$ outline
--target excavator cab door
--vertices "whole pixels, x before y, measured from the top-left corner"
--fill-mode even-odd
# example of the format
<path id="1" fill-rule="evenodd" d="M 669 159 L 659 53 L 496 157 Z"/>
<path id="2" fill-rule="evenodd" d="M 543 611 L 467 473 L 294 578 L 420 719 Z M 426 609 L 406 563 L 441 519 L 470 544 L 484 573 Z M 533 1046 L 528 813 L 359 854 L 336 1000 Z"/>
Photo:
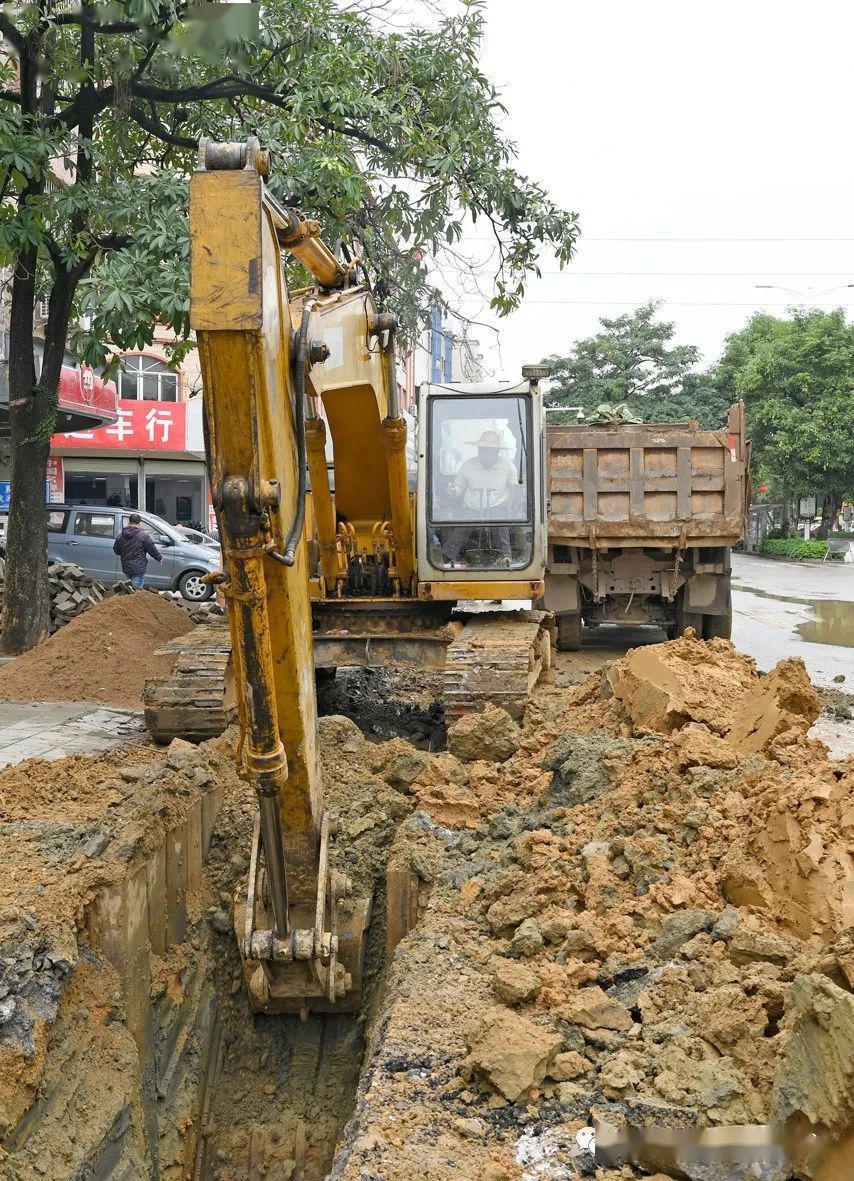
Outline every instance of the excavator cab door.
<path id="1" fill-rule="evenodd" d="M 535 383 L 524 382 L 513 385 L 425 384 L 420 389 L 419 416 L 418 574 L 420 582 L 529 582 L 543 577 L 544 546 L 541 397 Z"/>

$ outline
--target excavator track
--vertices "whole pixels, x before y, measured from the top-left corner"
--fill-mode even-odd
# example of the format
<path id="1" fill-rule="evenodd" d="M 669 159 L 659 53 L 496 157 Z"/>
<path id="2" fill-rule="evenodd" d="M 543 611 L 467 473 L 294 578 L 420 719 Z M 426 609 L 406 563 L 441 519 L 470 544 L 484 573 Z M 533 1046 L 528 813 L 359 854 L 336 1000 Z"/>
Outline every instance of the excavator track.
<path id="1" fill-rule="evenodd" d="M 518 612 L 486 613 L 471 616 L 457 637 L 447 648 L 444 678 L 445 719 L 449 725 L 464 714 L 481 710 L 488 702 L 500 706 L 517 720 L 521 719 L 532 689 L 544 672 L 550 668 L 555 636 L 554 616 L 544 611 L 527 610 Z"/>
<path id="2" fill-rule="evenodd" d="M 465 713 L 481 711 L 488 702 L 504 707 L 517 721 L 521 718 L 533 687 L 550 666 L 556 635 L 554 616 L 544 611 L 526 610 L 509 613 L 490 612 L 471 615 L 445 649 L 444 692 L 445 717 L 448 725 Z M 197 742 L 220 735 L 237 717 L 231 665 L 231 643 L 227 624 L 223 621 L 200 625 L 169 643 L 157 653 L 176 655 L 171 675 L 147 680 L 143 697 L 145 723 L 152 736 L 160 744 L 178 737 Z M 358 653 L 349 655 L 353 663 L 378 664 L 395 662 Z M 453 635 L 455 628 L 450 626 L 445 636 Z M 458 628 L 461 614 L 453 622 Z"/>
<path id="3" fill-rule="evenodd" d="M 200 625 L 170 642 L 158 651 L 158 655 L 174 654 L 175 658 L 171 673 L 165 677 L 148 678 L 143 696 L 145 724 L 155 741 L 166 744 L 176 738 L 199 741 L 218 736 L 236 719 L 236 700 L 231 662 L 231 641 L 227 623 L 223 620 Z"/>

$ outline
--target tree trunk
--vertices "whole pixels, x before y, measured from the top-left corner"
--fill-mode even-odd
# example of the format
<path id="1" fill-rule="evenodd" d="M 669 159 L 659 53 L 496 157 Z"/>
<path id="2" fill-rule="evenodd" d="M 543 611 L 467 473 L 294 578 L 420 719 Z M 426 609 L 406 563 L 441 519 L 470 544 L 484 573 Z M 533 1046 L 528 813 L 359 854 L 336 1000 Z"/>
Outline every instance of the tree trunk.
<path id="1" fill-rule="evenodd" d="M 784 492 L 782 504 L 783 508 L 780 533 L 782 538 L 789 538 L 791 531 L 791 499 L 788 492 Z"/>
<path id="2" fill-rule="evenodd" d="M 835 525 L 837 516 L 841 507 L 842 499 L 838 493 L 831 491 L 825 494 L 823 498 L 821 523 L 816 535 L 818 539 L 827 540 L 830 532 Z"/>
<path id="3" fill-rule="evenodd" d="M 47 637 L 49 630 L 49 599 L 47 574 L 46 469 L 55 422 L 58 389 L 68 323 L 72 283 L 68 279 L 56 283 L 51 295 L 41 375 L 36 382 L 33 327 L 36 253 L 34 248 L 20 255 L 14 274 L 10 318 L 9 406 L 11 431 L 10 504 L 6 548 L 5 592 L 2 620 L 2 650 L 9 655 L 27 651 Z"/>

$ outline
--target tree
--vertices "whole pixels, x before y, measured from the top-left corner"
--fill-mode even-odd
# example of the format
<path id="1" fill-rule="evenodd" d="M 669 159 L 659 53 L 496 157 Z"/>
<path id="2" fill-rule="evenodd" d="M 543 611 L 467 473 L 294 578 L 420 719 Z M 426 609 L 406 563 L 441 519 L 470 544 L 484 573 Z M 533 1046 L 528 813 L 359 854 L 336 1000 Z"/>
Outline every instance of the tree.
<path id="1" fill-rule="evenodd" d="M 788 319 L 757 313 L 742 330 L 727 337 L 724 353 L 713 375 L 718 389 L 728 399 L 744 398 L 748 432 L 752 441 L 755 472 L 777 493 L 788 498 L 815 493 L 823 505 L 820 535 L 826 536 L 844 497 L 854 494 L 854 416 L 852 412 L 852 390 L 854 386 L 854 325 L 847 324 L 842 309 L 827 312 L 818 310 L 792 311 Z"/>
<path id="2" fill-rule="evenodd" d="M 725 422 L 727 403 L 707 376 L 693 371 L 700 355 L 697 347 L 671 344 L 675 329 L 673 324 L 657 319 L 659 304 L 651 301 L 632 312 L 613 319 L 601 318 L 602 331 L 595 336 L 577 342 L 568 356 L 547 358 L 552 370 L 551 403 L 580 406 L 588 416 L 602 403 L 628 403 L 629 408 L 640 420 L 654 422 L 699 420 L 704 427 L 719 427 Z"/>
<path id="3" fill-rule="evenodd" d="M 543 188 L 514 169 L 514 147 L 497 129 L 502 104 L 477 62 L 483 27 L 482 0 L 462 0 L 458 12 L 425 28 L 388 32 L 386 0 L 352 0 L 276 0 L 246 9 L 260 14 L 260 32 L 235 36 L 226 46 L 183 0 L 82 0 L 78 8 L 37 0 L 0 11 L 5 60 L 0 62 L 0 264 L 13 268 L 10 319 L 11 498 L 2 643 L 6 651 L 25 651 L 47 634 L 48 610 L 43 493 L 63 352 L 69 339 L 76 356 L 99 366 L 109 359 L 109 347 L 144 348 L 157 320 L 188 337 L 186 186 L 200 136 L 238 140 L 256 132 L 274 156 L 276 196 L 319 217 L 328 235 L 363 253 L 380 302 L 390 301 L 409 333 L 433 301 L 422 258 L 460 240 L 465 217 L 484 219 L 495 235 L 499 260 L 492 304 L 502 314 L 517 306 L 540 249 L 550 245 L 563 263 L 571 256 L 577 218 L 553 206 Z M 50 301 L 40 374 L 34 353 L 33 312 L 36 298 Z"/>

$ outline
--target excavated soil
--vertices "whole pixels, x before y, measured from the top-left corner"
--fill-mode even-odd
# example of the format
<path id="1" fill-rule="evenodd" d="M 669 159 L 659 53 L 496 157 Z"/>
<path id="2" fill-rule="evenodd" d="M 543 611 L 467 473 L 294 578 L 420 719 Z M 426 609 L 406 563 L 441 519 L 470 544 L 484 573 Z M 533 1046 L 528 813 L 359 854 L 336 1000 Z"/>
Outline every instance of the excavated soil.
<path id="1" fill-rule="evenodd" d="M 157 1072 L 154 1130 L 161 1178 L 269 1181 L 560 1181 L 582 1174 L 613 1181 L 641 1176 L 633 1166 L 593 1162 L 585 1129 L 605 1124 L 729 1133 L 734 1126 L 786 1127 L 788 1159 L 774 1146 L 725 1168 L 700 1161 L 689 1143 L 647 1159 L 646 1172 L 701 1181 L 844 1181 L 854 1142 L 854 946 L 852 942 L 854 758 L 834 761 L 808 731 L 821 708 L 800 661 L 788 659 L 764 677 L 725 640 L 699 641 L 691 636 L 638 650 L 575 685 L 571 670 L 538 687 L 521 726 L 495 707 L 450 727 L 447 750 L 435 752 L 430 693 L 404 677 L 340 678 L 328 707 L 354 696 L 359 722 L 332 714 L 318 723 L 328 807 L 342 819 L 332 858 L 374 902 L 362 1015 L 308 1018 L 252 1016 L 244 991 L 232 920 L 233 901 L 245 891 L 253 799 L 235 772 L 233 734 L 195 748 L 176 742 L 165 756 L 151 748 L 47 765 L 35 761 L 0 773 L 0 1114 L 0 1150 L 17 1181 L 90 1175 L 68 1127 L 83 1126 L 108 1092 L 138 1109 L 137 1063 L 115 974 L 102 970 L 85 911 L 98 890 L 122 877 L 213 781 L 221 797 L 205 869 L 187 903 L 187 930 L 151 959 L 149 995 L 155 1042 L 182 1047 L 181 1067 Z M 61 1079 L 74 1081 L 74 1096 L 55 1123 L 37 1115 L 36 1095 L 53 1095 Z M 208 1034 L 166 1034 L 178 1017 L 205 1008 Z M 376 742 L 397 715 L 405 736 Z M 183 1069 L 187 1079 L 181 1103 L 173 1081 Z M 147 1177 L 143 1163 L 121 1176 Z"/>
<path id="2" fill-rule="evenodd" d="M 500 710 L 458 723 L 448 734 L 451 753 L 431 757 L 395 742 L 377 750 L 381 776 L 396 784 L 406 778 L 418 810 L 399 830 L 390 863 L 408 867 L 419 884 L 424 913 L 394 956 L 357 1109 L 332 1176 L 343 1181 L 411 1176 L 460 1181 L 532 1181 L 594 1171 L 578 1133 L 595 1121 L 692 1129 L 806 1122 L 838 1145 L 847 1143 L 854 1125 L 854 949 L 851 932 L 854 759 L 835 762 L 806 732 L 821 708 L 800 661 L 784 661 L 765 678 L 726 641 L 687 638 L 637 651 L 578 688 L 541 687 L 520 731 Z M 713 1173 L 686 1148 L 665 1174 L 697 1179 L 794 1176 L 772 1146 L 761 1159 L 749 1153 L 745 1165 Z M 801 1159 L 797 1176 L 845 1178 L 844 1165 L 822 1175 Z M 634 1177 L 634 1170 L 614 1168 L 597 1177 Z M 797 1164 L 804 1137 L 789 1149 Z"/>
<path id="3" fill-rule="evenodd" d="M 36 648 L 0 668 L 0 699 L 16 701 L 89 701 L 139 709 L 145 681 L 148 677 L 168 674 L 172 661 L 172 656 L 155 656 L 154 652 L 168 641 L 187 632 L 191 627 L 185 610 L 157 594 L 144 592 L 105 600 L 75 618 Z"/>

